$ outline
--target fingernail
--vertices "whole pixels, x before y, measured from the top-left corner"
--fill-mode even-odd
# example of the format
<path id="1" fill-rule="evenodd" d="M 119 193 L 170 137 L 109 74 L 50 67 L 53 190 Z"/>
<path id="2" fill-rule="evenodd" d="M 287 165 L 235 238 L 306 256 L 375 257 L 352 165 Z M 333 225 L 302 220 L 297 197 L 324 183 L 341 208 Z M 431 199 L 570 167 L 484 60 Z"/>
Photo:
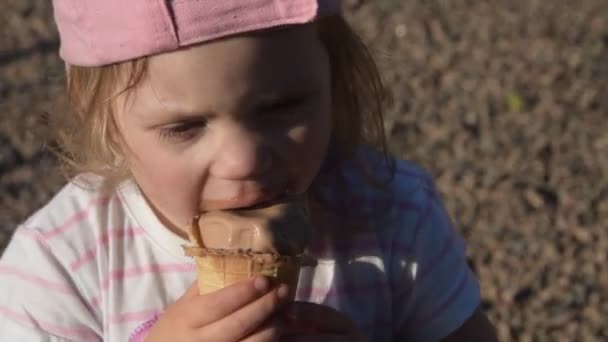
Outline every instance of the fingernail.
<path id="1" fill-rule="evenodd" d="M 283 300 L 287 298 L 289 294 L 289 289 L 287 285 L 285 284 L 280 284 L 277 290 L 277 295 L 279 299 Z"/>
<path id="2" fill-rule="evenodd" d="M 254 287 L 257 291 L 262 293 L 267 291 L 269 287 L 269 283 L 266 277 L 260 276 L 259 276 L 255 278 L 253 283 Z"/>

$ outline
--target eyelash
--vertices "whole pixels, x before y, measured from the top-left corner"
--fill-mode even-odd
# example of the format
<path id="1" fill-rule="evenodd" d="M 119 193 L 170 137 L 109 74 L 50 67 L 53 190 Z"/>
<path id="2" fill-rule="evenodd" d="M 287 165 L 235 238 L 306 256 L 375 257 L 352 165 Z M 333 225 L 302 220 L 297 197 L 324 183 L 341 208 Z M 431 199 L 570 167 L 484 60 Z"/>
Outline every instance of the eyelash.
<path id="1" fill-rule="evenodd" d="M 158 130 L 158 134 L 161 139 L 170 140 L 185 141 L 195 136 L 199 130 L 205 129 L 207 125 L 207 121 L 194 121 L 192 122 L 184 122 L 175 124 L 168 127 L 161 128 Z M 262 112 L 269 112 L 276 113 L 281 110 L 287 108 L 296 108 L 305 103 L 307 99 L 304 97 L 296 97 L 294 98 L 290 98 L 273 103 L 266 106 L 262 106 L 260 110 Z"/>
<path id="2" fill-rule="evenodd" d="M 283 109 L 290 108 L 296 108 L 302 105 L 306 102 L 307 98 L 305 97 L 295 97 L 293 98 L 289 98 L 272 103 L 266 106 L 262 106 L 260 110 L 262 113 L 267 112 L 276 113 Z"/>
<path id="3" fill-rule="evenodd" d="M 161 128 L 158 130 L 158 134 L 161 139 L 170 140 L 175 140 L 184 141 L 189 139 L 195 136 L 198 132 L 200 130 L 205 128 L 207 124 L 206 121 L 194 121 L 192 122 L 188 122 L 178 123 L 174 125 L 167 127 Z"/>

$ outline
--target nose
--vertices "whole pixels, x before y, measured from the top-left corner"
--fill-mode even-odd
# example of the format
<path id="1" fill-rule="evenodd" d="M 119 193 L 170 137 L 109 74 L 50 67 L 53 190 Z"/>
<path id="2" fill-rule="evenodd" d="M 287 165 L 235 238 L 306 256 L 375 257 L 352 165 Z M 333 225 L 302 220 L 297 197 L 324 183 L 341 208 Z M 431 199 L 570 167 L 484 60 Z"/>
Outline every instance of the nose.
<path id="1" fill-rule="evenodd" d="M 249 179 L 258 177 L 267 173 L 272 166 L 273 161 L 271 149 L 267 146 L 259 135 L 245 128 L 235 128 L 224 134 L 215 158 L 211 171 L 214 176 L 226 179 Z"/>

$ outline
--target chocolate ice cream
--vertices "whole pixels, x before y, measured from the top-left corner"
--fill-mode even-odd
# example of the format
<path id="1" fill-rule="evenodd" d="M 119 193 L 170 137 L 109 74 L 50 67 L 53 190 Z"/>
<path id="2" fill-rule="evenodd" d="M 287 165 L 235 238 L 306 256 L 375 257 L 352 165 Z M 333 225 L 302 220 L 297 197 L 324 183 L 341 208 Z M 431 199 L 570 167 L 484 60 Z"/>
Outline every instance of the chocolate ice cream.
<path id="1" fill-rule="evenodd" d="M 312 231 L 303 200 L 299 198 L 293 198 L 269 206 L 256 209 L 243 209 L 207 212 L 199 217 L 198 222 L 202 246 L 208 248 L 233 250 L 238 249 L 269 253 L 274 253 L 282 255 L 296 255 L 302 253 L 310 242 Z"/>
<path id="2" fill-rule="evenodd" d="M 311 239 L 312 231 L 303 198 L 294 198 L 259 207 L 207 212 L 194 218 L 189 233 L 191 240 L 196 246 L 183 246 L 186 254 L 196 259 L 200 293 L 208 293 L 255 275 L 262 275 L 279 282 L 288 284 L 293 298 L 297 284 L 300 267 L 316 265 L 316 261 L 304 253 Z"/>

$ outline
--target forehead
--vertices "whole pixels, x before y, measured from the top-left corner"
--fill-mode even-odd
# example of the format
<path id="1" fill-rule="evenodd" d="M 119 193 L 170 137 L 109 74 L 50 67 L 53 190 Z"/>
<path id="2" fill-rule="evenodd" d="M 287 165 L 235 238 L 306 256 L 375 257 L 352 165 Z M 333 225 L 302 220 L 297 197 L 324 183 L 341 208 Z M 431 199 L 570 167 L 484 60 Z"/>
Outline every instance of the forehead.
<path id="1" fill-rule="evenodd" d="M 193 110 L 203 106 L 223 107 L 228 106 L 245 97 L 278 92 L 308 84 L 313 84 L 326 76 L 321 73 L 328 72 L 324 66 L 327 61 L 325 48 L 319 39 L 314 23 L 258 32 L 232 37 L 156 56 L 149 58 L 147 86 L 153 90 L 156 99 L 164 106 L 186 106 Z M 226 108 L 212 108 L 220 111 Z"/>

